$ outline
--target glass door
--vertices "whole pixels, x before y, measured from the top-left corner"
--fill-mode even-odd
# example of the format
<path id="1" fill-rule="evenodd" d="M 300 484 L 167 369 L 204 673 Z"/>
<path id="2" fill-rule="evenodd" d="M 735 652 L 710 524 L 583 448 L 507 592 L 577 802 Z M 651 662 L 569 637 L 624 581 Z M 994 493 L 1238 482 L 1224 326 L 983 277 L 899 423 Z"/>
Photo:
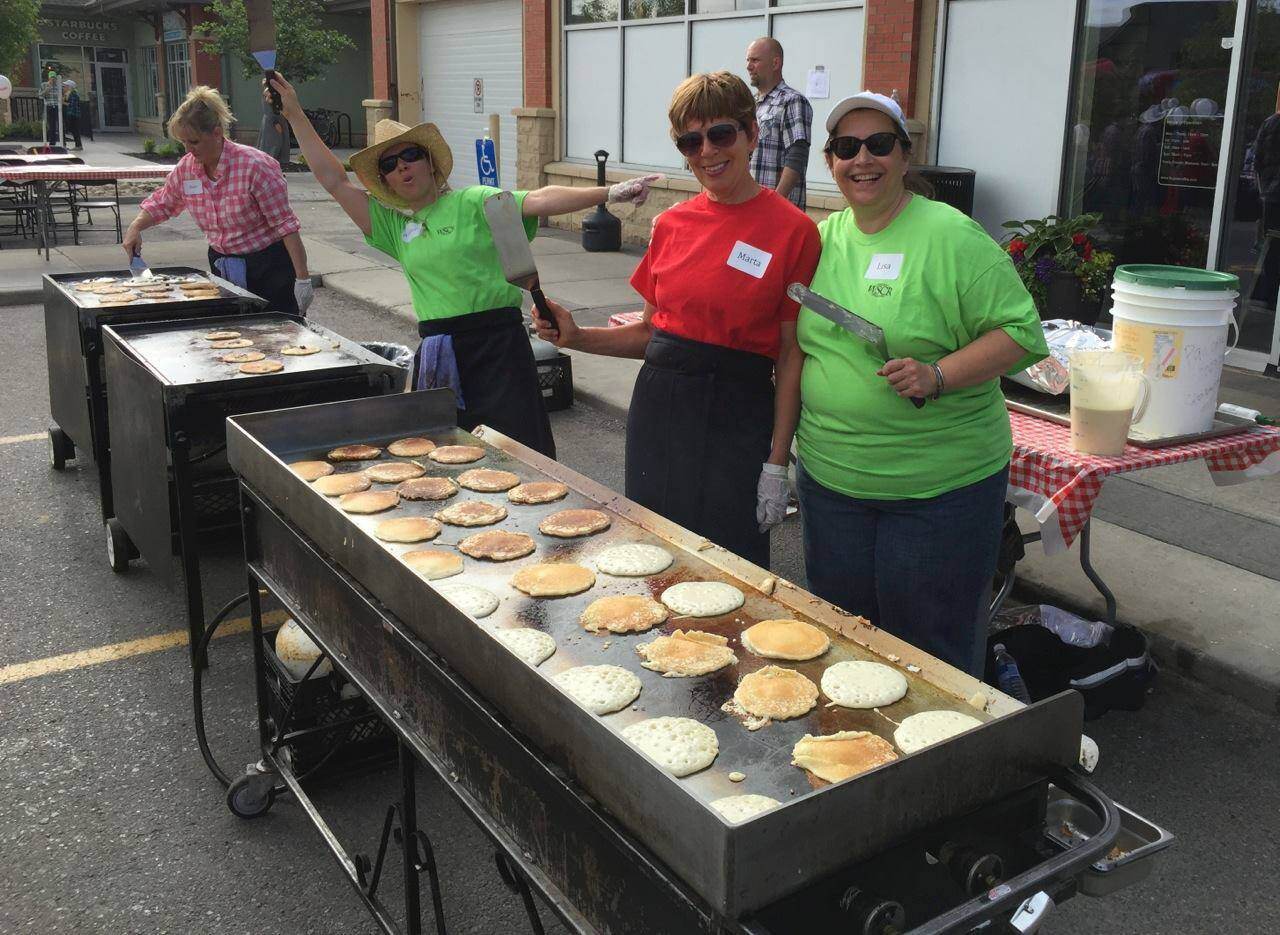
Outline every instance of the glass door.
<path id="1" fill-rule="evenodd" d="M 128 88 L 127 65 L 100 63 L 97 66 L 99 76 L 98 87 L 99 124 L 102 130 L 127 130 L 131 128 Z"/>
<path id="2" fill-rule="evenodd" d="M 1218 267 L 1240 276 L 1241 294 L 1237 313 L 1242 333 L 1232 362 L 1258 369 L 1280 362 L 1280 331 L 1277 327 L 1277 298 L 1280 293 L 1280 0 L 1246 0 L 1250 5 L 1245 22 L 1236 107 L 1233 124 L 1232 159 L 1226 178 Z"/>

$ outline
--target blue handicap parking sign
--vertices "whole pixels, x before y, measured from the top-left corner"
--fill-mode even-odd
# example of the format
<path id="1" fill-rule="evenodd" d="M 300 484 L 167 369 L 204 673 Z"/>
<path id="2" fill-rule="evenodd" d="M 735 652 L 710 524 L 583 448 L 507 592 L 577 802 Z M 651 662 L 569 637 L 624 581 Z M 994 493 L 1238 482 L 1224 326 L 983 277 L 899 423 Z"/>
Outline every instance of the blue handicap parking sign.
<path id="1" fill-rule="evenodd" d="M 495 145 L 493 140 L 489 138 L 475 140 L 478 176 L 480 184 L 499 188 L 499 175 Z"/>

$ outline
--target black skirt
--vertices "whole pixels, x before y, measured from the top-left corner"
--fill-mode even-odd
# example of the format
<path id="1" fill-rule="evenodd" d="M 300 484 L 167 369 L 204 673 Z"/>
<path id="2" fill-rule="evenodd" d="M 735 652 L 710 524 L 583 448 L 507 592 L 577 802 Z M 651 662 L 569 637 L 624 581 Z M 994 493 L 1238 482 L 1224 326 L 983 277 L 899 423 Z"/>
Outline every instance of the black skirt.
<path id="1" fill-rule="evenodd" d="M 244 288 L 267 301 L 267 310 L 293 315 L 299 314 L 294 291 L 296 276 L 292 261 L 282 239 L 259 251 L 243 255 L 223 254 L 210 247 L 208 253 L 210 268 L 216 275 L 220 275 L 214 261 L 228 256 L 243 259 L 246 265 L 246 280 Z"/>
<path id="2" fill-rule="evenodd" d="M 457 410 L 458 425 L 468 431 L 483 423 L 554 460 L 556 451 L 548 415 L 542 399 L 529 337 L 523 325 L 519 308 L 500 308 L 453 317 L 418 322 L 419 337 L 447 334 L 451 336 L 461 382 L 462 397 L 466 408 Z M 415 355 L 413 386 L 417 386 L 421 349 L 420 345 Z"/>
<path id="3" fill-rule="evenodd" d="M 755 514 L 758 477 L 771 449 L 774 400 L 773 361 L 764 356 L 686 339 L 655 330 L 647 347 L 644 364 L 636 381 L 628 417 L 625 477 L 627 497 L 765 568 L 769 562 L 769 535 L 759 531 Z"/>

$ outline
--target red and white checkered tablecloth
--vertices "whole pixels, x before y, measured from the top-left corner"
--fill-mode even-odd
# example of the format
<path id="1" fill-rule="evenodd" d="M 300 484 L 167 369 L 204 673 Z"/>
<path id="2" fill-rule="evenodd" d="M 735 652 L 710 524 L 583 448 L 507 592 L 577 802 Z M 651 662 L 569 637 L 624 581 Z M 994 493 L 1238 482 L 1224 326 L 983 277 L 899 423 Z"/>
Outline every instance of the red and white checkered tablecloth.
<path id="1" fill-rule="evenodd" d="M 609 317 L 608 321 L 609 327 L 617 327 L 641 321 L 643 318 L 643 309 L 639 310 L 615 313 Z"/>
<path id="2" fill-rule="evenodd" d="M 1046 553 L 1066 551 L 1088 520 L 1106 476 L 1203 459 L 1215 483 L 1224 486 L 1280 473 L 1280 428 L 1258 427 L 1236 435 L 1154 449 L 1127 446 L 1122 456 L 1106 457 L 1081 454 L 1070 449 L 1070 428 L 1047 420 L 1010 411 L 1014 447 L 1011 465 L 1009 501 L 1032 511 L 1041 525 Z"/>
<path id="3" fill-rule="evenodd" d="M 161 165 L 105 166 L 64 164 L 56 165 L 0 166 L 0 180 L 15 182 L 48 181 L 93 181 L 135 179 L 162 179 L 167 177 L 174 167 Z"/>

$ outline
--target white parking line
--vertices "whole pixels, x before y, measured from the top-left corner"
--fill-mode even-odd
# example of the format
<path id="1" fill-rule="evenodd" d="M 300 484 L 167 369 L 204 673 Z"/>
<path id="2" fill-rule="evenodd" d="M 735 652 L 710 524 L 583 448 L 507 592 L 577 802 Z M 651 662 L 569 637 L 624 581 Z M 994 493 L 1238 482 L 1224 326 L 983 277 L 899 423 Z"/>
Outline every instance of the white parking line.
<path id="1" fill-rule="evenodd" d="M 43 439 L 47 437 L 47 433 L 43 432 L 29 434 L 8 436 L 0 437 L 0 445 L 19 443 L 33 441 Z"/>

